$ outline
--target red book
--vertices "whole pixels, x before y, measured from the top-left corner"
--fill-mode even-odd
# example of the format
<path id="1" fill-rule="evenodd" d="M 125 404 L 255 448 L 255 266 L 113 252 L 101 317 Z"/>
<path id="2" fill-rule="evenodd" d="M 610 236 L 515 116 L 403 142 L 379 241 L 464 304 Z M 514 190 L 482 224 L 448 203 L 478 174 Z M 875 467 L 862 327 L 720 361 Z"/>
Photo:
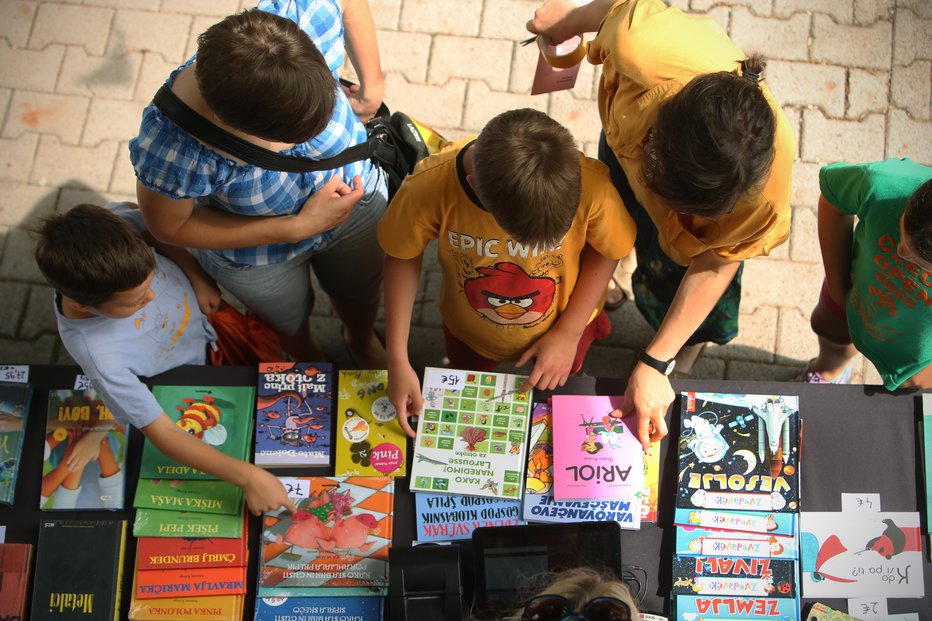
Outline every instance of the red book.
<path id="1" fill-rule="evenodd" d="M 229 538 L 208 538 L 204 539 L 184 538 L 139 537 L 137 544 L 137 571 L 201 568 L 241 567 L 246 565 L 246 536 L 237 539 Z"/>
<path id="2" fill-rule="evenodd" d="M 245 594 L 246 567 L 195 568 L 181 569 L 137 571 L 135 596 L 139 599 L 187 597 Z"/>
<path id="3" fill-rule="evenodd" d="M 16 621 L 27 618 L 25 612 L 27 587 L 29 579 L 32 550 L 32 544 L 8 543 L 0 544 L 0 619 L 8 619 Z"/>

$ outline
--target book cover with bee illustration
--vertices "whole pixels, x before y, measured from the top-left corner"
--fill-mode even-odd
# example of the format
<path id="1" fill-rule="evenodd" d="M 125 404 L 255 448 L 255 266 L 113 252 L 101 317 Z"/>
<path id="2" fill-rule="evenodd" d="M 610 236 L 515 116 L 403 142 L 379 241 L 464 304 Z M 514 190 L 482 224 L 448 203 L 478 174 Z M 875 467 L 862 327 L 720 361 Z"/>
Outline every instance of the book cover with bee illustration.
<path id="1" fill-rule="evenodd" d="M 678 445 L 678 480 L 677 507 L 794 513 L 799 511 L 799 439 L 800 435 L 799 398 L 794 396 L 740 394 L 682 393 L 681 398 L 681 430 Z"/>
<path id="2" fill-rule="evenodd" d="M 123 510 L 124 504 L 126 445 L 126 426 L 116 422 L 109 409 L 94 389 L 80 390 L 49 390 L 43 465 L 40 492 L 40 510 Z"/>
<path id="3" fill-rule="evenodd" d="M 522 496 L 525 481 L 526 449 L 531 411 L 532 390 L 525 377 L 510 374 L 427 367 L 424 373 L 423 393 L 424 411 L 420 418 L 415 441 L 410 490 L 519 500 Z"/>
<path id="4" fill-rule="evenodd" d="M 208 445 L 235 459 L 248 460 L 253 423 L 252 418 L 255 396 L 255 387 L 229 386 L 206 387 L 202 386 L 171 386 L 159 385 L 153 387 L 152 392 L 164 411 L 181 429 L 203 441 Z M 148 439 L 144 447 L 140 469 L 140 478 L 153 479 L 192 479 L 209 480 L 217 478 L 192 467 L 177 463 L 161 453 Z"/>
<path id="5" fill-rule="evenodd" d="M 22 449 L 24 425 L 29 411 L 32 392 L 32 385 L 22 383 L 0 383 L 0 504 L 13 504 L 15 488 Z"/>
<path id="6" fill-rule="evenodd" d="M 328 363 L 271 362 L 259 364 L 256 397 L 255 462 L 259 466 L 274 467 L 329 465 L 332 447 L 331 430 L 331 416 L 334 382 L 332 365 Z"/>
<path id="7" fill-rule="evenodd" d="M 387 476 L 404 477 L 407 472 L 407 437 L 397 421 L 396 412 L 387 395 L 388 373 L 384 370 L 340 370 L 338 386 L 336 441 L 336 476 Z"/>

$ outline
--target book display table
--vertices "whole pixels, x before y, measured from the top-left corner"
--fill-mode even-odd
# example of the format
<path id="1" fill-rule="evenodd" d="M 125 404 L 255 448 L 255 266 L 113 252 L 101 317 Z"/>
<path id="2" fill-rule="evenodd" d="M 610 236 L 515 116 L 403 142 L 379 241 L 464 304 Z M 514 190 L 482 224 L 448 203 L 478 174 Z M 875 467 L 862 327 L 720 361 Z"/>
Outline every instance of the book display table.
<path id="1" fill-rule="evenodd" d="M 841 493 L 879 493 L 883 512 L 916 512 L 925 506 L 917 422 L 921 416 L 921 393 L 914 392 L 889 393 L 873 386 L 844 386 L 717 380 L 674 380 L 673 387 L 678 392 L 706 392 L 799 395 L 803 424 L 801 459 L 801 511 L 842 511 Z M 40 520 L 54 518 L 86 520 L 97 519 L 127 519 L 131 525 L 134 511 L 39 511 L 39 494 L 45 414 L 49 389 L 73 388 L 77 367 L 32 365 L 28 379 L 34 388 L 14 506 L 0 506 L 0 525 L 6 525 L 6 542 L 36 543 Z M 668 418 L 670 435 L 661 443 L 661 468 L 658 523 L 642 523 L 639 531 L 622 531 L 622 563 L 643 567 L 648 577 L 647 593 L 641 605 L 644 611 L 669 612 L 668 599 L 673 551 L 673 513 L 677 482 L 677 456 L 671 445 L 679 435 L 679 399 L 675 400 Z M 157 377 L 153 384 L 255 386 L 256 367 L 183 367 Z M 932 619 L 932 565 L 929 561 L 928 537 L 923 536 L 922 566 L 912 570 L 924 572 L 925 599 L 889 599 L 889 613 L 918 612 L 920 619 Z M 406 480 L 398 480 L 396 488 L 393 545 L 408 546 L 414 533 L 414 502 Z M 554 394 L 623 395 L 626 378 L 573 378 Z M 129 434 L 125 498 L 134 498 L 144 437 L 136 429 Z M 121 618 L 127 618 L 136 541 L 128 536 L 124 572 Z M 252 517 L 248 584 L 255 585 L 258 548 L 259 518 Z M 270 469 L 277 474 L 324 475 L 332 473 L 332 467 Z M 245 619 L 251 619 L 255 592 L 252 586 L 245 602 Z M 824 600 L 828 605 L 845 610 L 845 600 Z M 75 555 L 94 554 L 91 550 L 77 549 Z M 548 393 L 535 393 L 536 402 Z M 928 516 L 923 515 L 922 524 L 924 532 Z M 803 597 L 803 610 L 811 600 Z"/>

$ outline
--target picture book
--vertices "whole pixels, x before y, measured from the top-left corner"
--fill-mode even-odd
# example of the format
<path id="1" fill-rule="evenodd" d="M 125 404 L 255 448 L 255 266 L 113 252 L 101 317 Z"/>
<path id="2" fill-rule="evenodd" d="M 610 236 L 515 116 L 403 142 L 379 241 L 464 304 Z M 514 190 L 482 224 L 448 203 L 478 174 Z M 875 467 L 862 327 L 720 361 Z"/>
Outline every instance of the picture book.
<path id="1" fill-rule="evenodd" d="M 383 621 L 384 600 L 380 597 L 328 597 L 324 598 L 306 597 L 257 597 L 256 602 L 254 621 L 343 621 L 347 620 L 360 621 Z"/>
<path id="2" fill-rule="evenodd" d="M 817 602 L 812 605 L 806 618 L 806 621 L 860 621 L 858 618 L 833 609 L 819 602 Z"/>
<path id="3" fill-rule="evenodd" d="M 425 407 L 416 433 L 410 490 L 486 497 L 520 499 L 523 494 L 527 436 L 530 418 L 531 390 L 526 377 L 509 374 L 426 367 L 424 373 L 423 395 Z"/>
<path id="4" fill-rule="evenodd" d="M 139 508 L 136 512 L 133 528 L 133 536 L 138 537 L 202 537 L 241 538 L 243 531 L 243 515 L 214 514 Z"/>
<path id="5" fill-rule="evenodd" d="M 141 537 L 137 539 L 136 558 L 136 567 L 138 571 L 161 569 L 180 569 L 194 567 L 200 568 L 245 566 L 247 553 L 247 537 L 233 538 L 212 537 L 208 538 L 178 537 Z"/>
<path id="6" fill-rule="evenodd" d="M 251 434 L 255 387 L 220 386 L 214 387 L 157 385 L 153 387 L 152 392 L 166 414 L 183 430 L 230 457 L 241 460 L 248 459 Z M 144 446 L 140 470 L 140 478 L 157 479 L 217 479 L 192 467 L 177 463 L 161 453 L 148 439 Z"/>
<path id="7" fill-rule="evenodd" d="M 334 383 L 332 364 L 326 363 L 260 362 L 256 395 L 255 464 L 266 467 L 329 465 L 331 450 L 331 413 Z"/>
<path id="8" fill-rule="evenodd" d="M 156 599 L 164 597 L 189 596 L 210 596 L 246 594 L 246 566 L 236 566 L 235 567 L 191 568 L 146 570 L 136 572 L 134 594 L 137 599 Z"/>
<path id="9" fill-rule="evenodd" d="M 574 395 L 554 395 L 552 399 L 554 498 L 558 500 L 640 500 L 644 490 L 644 452 L 633 428 L 634 418 L 623 419 L 610 416 L 611 412 L 621 408 L 623 398 L 614 396 Z"/>
<path id="10" fill-rule="evenodd" d="M 30 609 L 32 621 L 112 621 L 118 617 L 126 531 L 126 521 L 77 520 L 44 520 L 40 524 L 36 557 L 34 586 Z M 78 554 L 75 550 L 83 550 L 88 552 Z"/>
<path id="11" fill-rule="evenodd" d="M 316 477 L 286 478 L 280 479 L 299 510 L 292 515 L 285 510 L 264 515 L 261 539 L 261 561 L 258 586 L 279 588 L 332 586 L 339 587 L 362 586 L 387 586 L 388 566 L 388 552 L 391 544 L 394 494 L 394 477 Z"/>
<path id="12" fill-rule="evenodd" d="M 29 410 L 32 392 L 32 385 L 25 384 L 0 383 L 0 504 L 13 504 L 15 488 L 21 455 L 25 423 Z"/>
<path id="13" fill-rule="evenodd" d="M 799 552 L 796 537 L 755 533 L 745 533 L 727 530 L 682 526 L 676 526 L 674 554 L 682 556 L 736 556 L 756 558 L 798 559 Z"/>
<path id="14" fill-rule="evenodd" d="M 126 427 L 116 422 L 109 409 L 94 390 L 49 390 L 45 443 L 40 496 L 40 508 L 44 510 L 121 510 L 124 506 L 124 481 L 126 450 Z"/>
<path id="15" fill-rule="evenodd" d="M 674 557 L 673 562 L 673 581 L 672 594 L 677 595 L 728 596 L 754 597 L 797 598 L 796 561 L 760 558 L 701 556 L 699 557 Z"/>
<path id="16" fill-rule="evenodd" d="M 152 599 L 140 599 L 136 596 L 137 584 L 134 576 L 128 619 L 132 621 L 178 621 L 182 619 L 189 621 L 242 621 L 243 617 L 244 595 L 183 596 Z"/>
<path id="17" fill-rule="evenodd" d="M 782 621 L 787 620 L 792 621 L 799 618 L 799 599 L 789 598 L 691 595 L 675 595 L 675 621 L 695 621 L 700 618 L 706 621 L 720 620 L 734 621 L 738 619 L 745 621 Z"/>
<path id="18" fill-rule="evenodd" d="M 922 597 L 924 593 L 919 513 L 857 511 L 853 512 L 803 512 L 800 517 L 801 582 L 803 595 L 807 598 L 892 597 Z"/>
<path id="19" fill-rule="evenodd" d="M 415 494 L 415 518 L 416 522 L 414 538 L 418 543 L 438 541 L 470 540 L 476 528 L 488 526 L 522 525 L 526 523 L 521 517 L 521 503 L 516 500 L 509 500 L 420 492 Z"/>
<path id="20" fill-rule="evenodd" d="M 776 512 L 797 512 L 799 508 L 799 397 L 739 394 L 683 393 L 681 397 L 681 428 L 679 448 L 677 507 Z"/>
<path id="21" fill-rule="evenodd" d="M 0 543 L 0 619 L 8 619 L 12 621 L 18 621 L 27 619 L 26 612 L 27 593 L 31 571 L 32 545 L 23 543 Z"/>
<path id="22" fill-rule="evenodd" d="M 407 437 L 397 421 L 396 412 L 387 395 L 387 371 L 360 371 L 347 370 L 340 371 L 338 388 L 335 475 L 340 476 L 405 476 L 407 472 Z"/>
<path id="23" fill-rule="evenodd" d="M 206 513 L 233 514 L 240 516 L 243 512 L 244 494 L 241 488 L 224 481 L 175 479 L 171 480 L 153 479 L 139 479 L 134 502 L 135 507 Z"/>
<path id="24" fill-rule="evenodd" d="M 696 509 L 676 508 L 674 514 L 674 525 L 693 526 L 712 529 L 724 529 L 743 532 L 789 536 L 795 535 L 797 531 L 797 518 L 796 514 L 737 511 L 722 511 L 706 509 Z"/>

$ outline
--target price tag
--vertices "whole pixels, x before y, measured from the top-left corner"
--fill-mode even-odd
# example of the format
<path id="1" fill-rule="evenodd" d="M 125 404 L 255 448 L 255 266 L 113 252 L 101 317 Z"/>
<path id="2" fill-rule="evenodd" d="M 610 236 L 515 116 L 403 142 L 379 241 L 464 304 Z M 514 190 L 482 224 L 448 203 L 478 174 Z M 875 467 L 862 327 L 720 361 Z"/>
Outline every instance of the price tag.
<path id="1" fill-rule="evenodd" d="M 881 507 L 880 494 L 876 493 L 841 493 L 841 503 L 843 512 L 881 512 Z"/>
<path id="2" fill-rule="evenodd" d="M 460 390 L 465 386 L 466 380 L 466 373 L 462 371 L 442 369 L 432 369 L 427 378 L 426 385 L 429 388 L 433 388 L 443 390 L 451 389 L 452 390 Z"/>
<path id="3" fill-rule="evenodd" d="M 295 500 L 299 500 L 310 496 L 310 485 L 309 481 L 295 478 L 280 478 L 281 481 L 289 497 Z"/>
<path id="4" fill-rule="evenodd" d="M 75 378 L 74 386 L 74 390 L 87 390 L 92 389 L 92 385 L 89 379 L 86 375 L 82 374 L 77 374 Z"/>
<path id="5" fill-rule="evenodd" d="M 16 383 L 28 383 L 29 377 L 29 365 L 0 365 L 0 381 Z"/>
<path id="6" fill-rule="evenodd" d="M 864 621 L 871 621 L 887 618 L 887 600 L 884 598 L 878 598 L 852 598 L 848 599 L 848 613 Z"/>

